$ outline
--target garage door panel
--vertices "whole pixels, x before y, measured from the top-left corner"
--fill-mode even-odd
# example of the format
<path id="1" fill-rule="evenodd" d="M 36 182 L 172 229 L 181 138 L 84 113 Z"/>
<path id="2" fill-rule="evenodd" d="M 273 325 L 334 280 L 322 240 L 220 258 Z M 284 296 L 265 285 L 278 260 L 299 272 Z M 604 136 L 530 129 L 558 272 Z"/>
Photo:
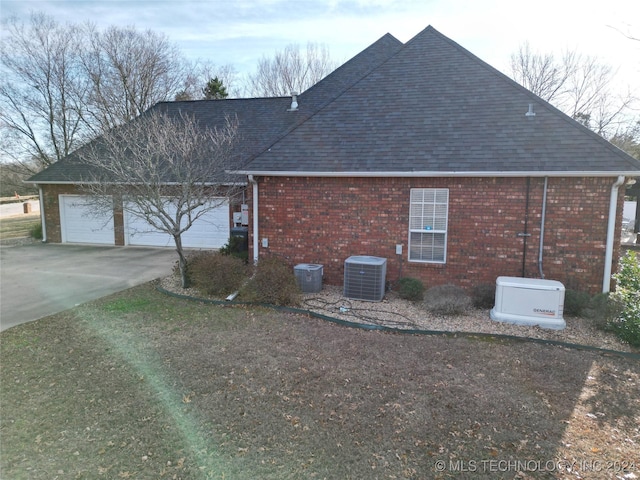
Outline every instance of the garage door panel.
<path id="1" fill-rule="evenodd" d="M 95 206 L 92 205 L 87 196 L 75 195 L 59 195 L 61 237 L 62 243 L 81 243 L 114 245 L 115 241 L 113 216 L 106 214 L 99 214 L 95 212 Z"/>
<path id="2" fill-rule="evenodd" d="M 229 221 L 229 205 L 227 200 L 218 200 L 215 207 L 205 213 L 199 218 L 194 223 L 182 236 L 183 248 L 219 248 L 227 243 L 230 234 Z M 158 246 L 165 247 L 174 245 L 173 238 L 167 233 L 156 230 L 143 216 L 134 214 L 130 211 L 136 208 L 129 202 L 124 214 L 125 226 L 125 244 L 141 246 Z M 174 212 L 175 208 L 169 207 L 169 211 Z"/>

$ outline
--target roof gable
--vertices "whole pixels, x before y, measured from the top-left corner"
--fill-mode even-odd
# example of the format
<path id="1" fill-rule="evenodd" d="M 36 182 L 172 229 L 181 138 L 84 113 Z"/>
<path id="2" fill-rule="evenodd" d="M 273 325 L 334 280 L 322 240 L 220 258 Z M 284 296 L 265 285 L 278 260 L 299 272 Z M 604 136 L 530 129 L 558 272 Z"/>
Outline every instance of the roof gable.
<path id="1" fill-rule="evenodd" d="M 333 174 L 337 175 L 416 174 L 434 175 L 547 174 L 583 173 L 609 175 L 640 173 L 640 163 L 510 79 L 431 27 L 427 27 L 387 60 L 253 160 L 243 172 L 258 174 Z M 526 116 L 530 103 L 536 116 Z"/>
<path id="2" fill-rule="evenodd" d="M 335 70 L 322 80 L 300 95 L 298 111 L 289 111 L 291 101 L 290 97 L 283 97 L 165 102 L 158 103 L 142 114 L 147 115 L 158 110 L 171 117 L 185 114 L 193 116 L 203 127 L 212 128 L 224 126 L 227 119 L 237 119 L 239 130 L 238 146 L 235 153 L 238 168 L 242 168 L 244 163 L 290 132 L 296 126 L 303 122 L 385 61 L 400 49 L 404 45 L 390 34 L 386 34 L 373 44 Z M 30 183 L 76 183 L 91 176 L 86 167 L 79 161 L 84 145 L 67 157 L 28 179 Z"/>

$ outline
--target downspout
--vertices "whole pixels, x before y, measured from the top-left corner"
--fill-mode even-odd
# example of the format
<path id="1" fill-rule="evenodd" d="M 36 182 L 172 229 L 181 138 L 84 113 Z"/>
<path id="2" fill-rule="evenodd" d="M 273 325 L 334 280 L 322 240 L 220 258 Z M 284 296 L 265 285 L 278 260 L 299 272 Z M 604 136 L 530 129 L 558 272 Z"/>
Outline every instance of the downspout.
<path id="1" fill-rule="evenodd" d="M 523 245 L 522 264 L 522 268 L 521 277 L 525 278 L 526 274 L 526 262 L 527 240 L 528 237 L 531 236 L 528 232 L 529 209 L 530 197 L 530 189 L 531 177 L 527 177 L 526 182 L 526 195 L 525 210 L 524 229 L 524 233 L 518 235 L 523 237 Z"/>
<path id="2" fill-rule="evenodd" d="M 254 178 L 250 173 L 248 176 L 248 180 L 252 185 L 252 192 L 253 214 L 253 259 L 254 265 L 258 263 L 259 240 L 258 229 L 258 186 L 257 182 Z"/>
<path id="3" fill-rule="evenodd" d="M 547 201 L 548 181 L 548 177 L 544 177 L 544 181 L 543 196 L 541 216 L 540 237 L 538 264 L 540 278 L 544 280 L 545 276 L 543 270 L 543 259 L 544 239 L 545 227 L 546 209 Z"/>
<path id="4" fill-rule="evenodd" d="M 42 188 L 39 184 L 38 187 L 39 195 L 40 213 L 40 214 L 42 230 L 42 241 L 44 244 L 47 240 L 46 225 L 45 217 L 44 200 Z"/>
<path id="5" fill-rule="evenodd" d="M 618 176 L 617 180 L 612 186 L 610 200 L 605 256 L 602 293 L 608 293 L 610 289 L 613 255 L 615 236 L 616 218 L 619 187 L 625 182 L 625 176 Z"/>

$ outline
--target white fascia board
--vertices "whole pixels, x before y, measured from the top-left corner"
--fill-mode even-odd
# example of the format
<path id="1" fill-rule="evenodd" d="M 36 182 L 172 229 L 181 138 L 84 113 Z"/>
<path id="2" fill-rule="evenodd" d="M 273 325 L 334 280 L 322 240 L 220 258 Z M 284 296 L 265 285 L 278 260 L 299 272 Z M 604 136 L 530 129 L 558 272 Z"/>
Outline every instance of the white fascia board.
<path id="1" fill-rule="evenodd" d="M 401 172 L 396 171 L 388 172 L 364 172 L 360 171 L 348 172 L 291 171 L 261 171 L 243 170 L 234 172 L 238 174 L 258 176 L 287 177 L 366 177 L 370 178 L 379 177 L 414 177 L 418 178 L 431 177 L 616 177 L 621 175 L 629 177 L 635 177 L 640 176 L 640 171 L 535 171 L 515 171 L 511 172 L 499 171 L 478 172 L 476 171 L 423 171 Z"/>
<path id="2" fill-rule="evenodd" d="M 94 182 L 72 181 L 30 181 L 26 180 L 22 182 L 25 183 L 39 185 L 95 185 L 103 183 L 101 182 Z M 248 182 L 230 182 L 222 183 L 208 182 L 201 185 L 208 186 L 213 186 L 217 185 L 228 186 L 246 186 Z M 169 182 L 162 184 L 168 186 L 179 186 L 183 183 L 176 182 Z M 121 182 L 103 182 L 106 184 L 121 185 L 126 184 Z M 136 185 L 133 182 L 132 185 Z"/>

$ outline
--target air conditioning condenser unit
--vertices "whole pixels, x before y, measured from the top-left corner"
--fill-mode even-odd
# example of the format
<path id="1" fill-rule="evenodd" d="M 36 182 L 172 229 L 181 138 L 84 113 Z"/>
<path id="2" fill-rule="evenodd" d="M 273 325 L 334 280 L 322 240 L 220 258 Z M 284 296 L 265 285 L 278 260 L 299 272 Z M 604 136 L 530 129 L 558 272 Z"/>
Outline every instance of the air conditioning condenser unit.
<path id="1" fill-rule="evenodd" d="M 384 298 L 385 288 L 387 259 L 385 258 L 370 256 L 351 256 L 345 260 L 344 269 L 344 296 L 351 299 L 370 301 L 380 301 Z"/>
<path id="2" fill-rule="evenodd" d="M 511 277 L 502 276 L 497 278 L 496 282 L 495 305 L 489 314 L 492 320 L 522 325 L 535 326 L 552 329 L 564 329 L 566 325 L 563 315 L 565 288 L 561 282 L 551 280 Z"/>

